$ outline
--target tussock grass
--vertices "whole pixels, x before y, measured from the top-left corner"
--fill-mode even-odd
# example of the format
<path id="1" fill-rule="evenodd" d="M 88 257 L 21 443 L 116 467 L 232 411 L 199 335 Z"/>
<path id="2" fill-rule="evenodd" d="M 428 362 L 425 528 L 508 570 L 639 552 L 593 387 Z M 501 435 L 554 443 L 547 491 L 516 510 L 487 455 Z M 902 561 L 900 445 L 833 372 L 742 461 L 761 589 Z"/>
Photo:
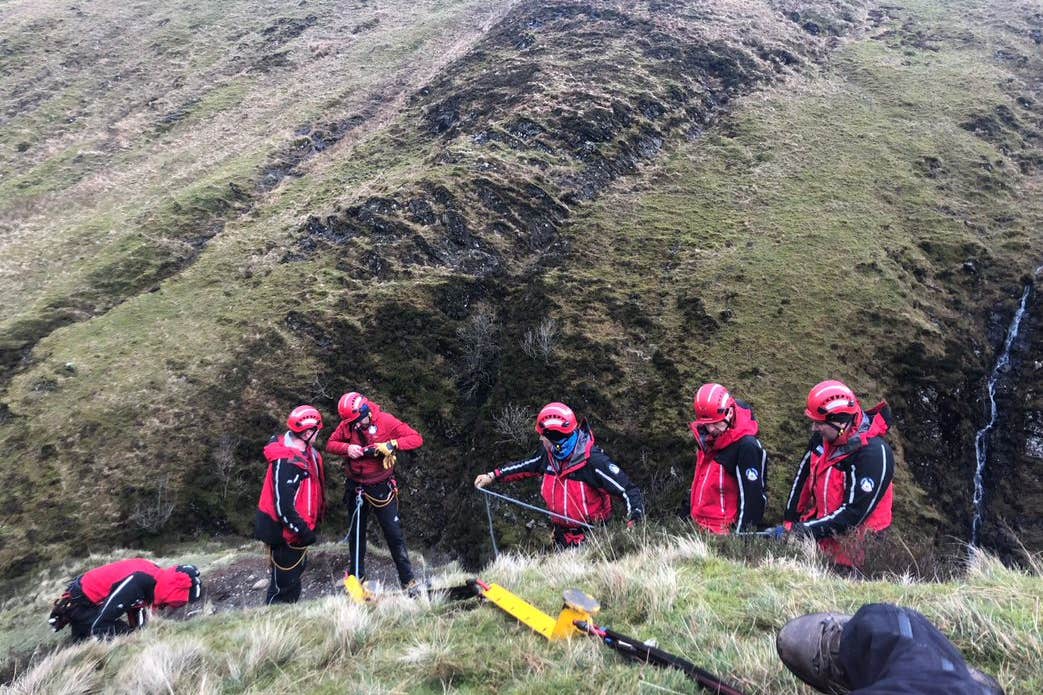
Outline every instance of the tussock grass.
<path id="1" fill-rule="evenodd" d="M 125 661 L 124 666 L 116 676 L 116 683 L 127 692 L 135 692 L 150 695 L 158 695 L 195 690 L 197 676 L 210 670 L 206 665 L 208 655 L 207 648 L 199 639 L 169 639 L 149 644 L 137 654 Z"/>
<path id="2" fill-rule="evenodd" d="M 68 647 L 45 658 L 22 675 L 12 686 L 3 689 L 12 695 L 77 695 L 95 692 L 101 680 L 98 668 L 109 649 L 108 645 L 91 642 Z"/>
<path id="3" fill-rule="evenodd" d="M 627 663 L 592 640 L 580 637 L 566 643 L 548 643 L 490 605 L 405 599 L 391 594 L 376 604 L 358 606 L 339 595 L 292 606 L 267 607 L 179 621 L 163 620 L 128 638 L 64 648 L 38 661 L 5 691 L 14 693 L 47 692 L 56 684 L 69 683 L 67 693 L 126 688 L 126 692 L 285 692 L 308 686 L 320 692 L 350 684 L 356 692 L 488 692 L 533 693 L 586 692 L 691 692 L 691 686 L 679 674 Z M 671 531 L 651 523 L 633 533 L 603 534 L 585 548 L 543 556 L 503 554 L 479 573 L 483 579 L 500 583 L 548 613 L 558 610 L 563 589 L 577 587 L 596 597 L 603 605 L 596 621 L 635 637 L 655 640 L 660 647 L 735 681 L 752 693 L 805 693 L 776 660 L 774 635 L 789 618 L 825 609 L 851 613 L 867 601 L 893 602 L 919 609 L 953 640 L 973 665 L 996 674 L 1009 693 L 1032 693 L 1043 687 L 1043 677 L 1036 665 L 1043 656 L 1043 640 L 1040 636 L 1042 578 L 1030 570 L 1012 570 L 985 554 L 976 555 L 964 575 L 947 582 L 929 582 L 907 577 L 900 583 L 884 580 L 850 581 L 822 571 L 820 563 L 801 558 L 802 551 L 751 554 L 747 560 L 724 558 L 700 533 Z M 455 569 L 449 575 L 432 577 L 437 585 L 454 584 L 460 576 Z"/>
<path id="4" fill-rule="evenodd" d="M 338 597 L 319 600 L 308 606 L 302 616 L 321 622 L 327 623 L 329 627 L 329 638 L 322 648 L 324 659 L 333 660 L 354 654 L 364 647 L 373 634 L 377 626 L 372 612 L 367 607 L 344 601 Z"/>
<path id="5" fill-rule="evenodd" d="M 296 660 L 302 644 L 302 636 L 296 626 L 274 617 L 267 617 L 250 625 L 241 631 L 235 642 L 241 646 L 227 662 L 228 672 L 233 680 L 245 683 L 252 681 L 264 672 L 270 670 L 278 670 Z"/>

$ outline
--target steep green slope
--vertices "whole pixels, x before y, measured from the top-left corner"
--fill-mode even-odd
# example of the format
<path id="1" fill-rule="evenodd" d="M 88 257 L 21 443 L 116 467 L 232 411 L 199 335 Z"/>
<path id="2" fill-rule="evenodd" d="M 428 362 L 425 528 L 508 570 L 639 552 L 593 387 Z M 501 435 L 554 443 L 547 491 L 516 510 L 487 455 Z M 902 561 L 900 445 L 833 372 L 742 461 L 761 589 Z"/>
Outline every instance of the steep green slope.
<path id="1" fill-rule="evenodd" d="M 868 403 L 886 397 L 899 415 L 898 440 L 906 466 L 899 471 L 898 512 L 902 526 L 921 529 L 940 514 L 953 535 L 966 536 L 974 467 L 973 433 L 981 424 L 981 384 L 995 357 L 996 338 L 985 335 L 986 316 L 998 311 L 1005 323 L 1016 307 L 1024 276 L 1031 273 L 1040 258 L 1040 115 L 1029 108 L 1008 112 L 1034 85 L 1011 76 L 1000 38 L 1015 39 L 1017 34 L 992 33 L 1012 16 L 965 4 L 954 13 L 931 14 L 929 4 L 912 4 L 877 15 L 866 39 L 836 49 L 827 68 L 812 79 L 791 80 L 746 99 L 721 127 L 678 149 L 636 189 L 607 198 L 577 225 L 578 248 L 589 249 L 563 281 L 579 300 L 569 315 L 601 326 L 611 354 L 624 355 L 624 371 L 642 375 L 644 388 L 619 384 L 619 426 L 632 436 L 678 418 L 671 406 L 662 412 L 648 407 L 680 402 L 700 381 L 718 378 L 759 405 L 766 443 L 790 462 L 806 438 L 801 399 L 810 383 L 838 376 L 860 386 Z M 929 494 L 922 499 L 909 483 L 910 474 Z M 619 228 L 642 231 L 631 236 L 609 232 Z M 912 41 L 929 45 L 929 50 L 911 50 Z"/>
<path id="2" fill-rule="evenodd" d="M 44 558 L 140 539 L 247 528 L 260 474 L 257 451 L 290 406 L 312 400 L 330 415 L 340 392 L 359 388 L 418 426 L 429 443 L 401 471 L 410 538 L 451 547 L 473 562 L 480 554 L 479 511 L 468 486 L 473 474 L 522 451 L 512 413 L 560 398 L 590 417 L 607 446 L 647 490 L 655 515 L 678 512 L 688 481 L 687 402 L 702 379 L 721 379 L 757 407 L 774 460 L 771 515 L 776 518 L 804 437 L 800 403 L 809 385 L 826 376 L 846 377 L 868 400 L 887 396 L 899 413 L 899 525 L 905 533 L 965 533 L 979 390 L 994 349 L 983 331 L 993 310 L 1010 315 L 1020 280 L 1040 259 L 1039 108 L 1038 6 L 1020 4 L 914 2 L 897 9 L 851 3 L 703 3 L 418 3 L 378 9 L 361 2 L 350 14 L 320 2 L 297 7 L 240 5 L 215 17 L 208 8 L 109 7 L 93 18 L 56 6 L 19 3 L 5 20 L 4 102 L 14 104 L 0 134 L 5 162 L 20 173 L 0 180 L 4 250 L 3 366 L 0 438 L 10 463 L 0 474 L 9 501 L 0 532 L 0 567 L 10 574 Z M 90 63 L 32 74 L 33 57 L 87 31 L 98 46 L 120 25 L 137 29 L 113 60 L 119 80 Z M 525 341 L 550 319 L 557 333 L 540 348 Z M 63 127 L 47 109 L 67 114 L 81 97 L 87 111 Z"/>
<path id="3" fill-rule="evenodd" d="M 344 692 L 373 693 L 481 692 L 514 693 L 697 691 L 678 673 L 632 664 L 587 638 L 550 644 L 492 606 L 390 597 L 375 605 L 353 605 L 342 595 L 290 606 L 192 617 L 188 622 L 156 619 L 146 631 L 108 643 L 93 643 L 66 649 L 33 664 L 5 693 L 133 692 L 138 693 Z M 727 560 L 697 536 L 667 534 L 661 528 L 645 528 L 637 534 L 611 538 L 588 549 L 535 558 L 507 554 L 482 571 L 482 578 L 506 586 L 545 611 L 557 612 L 564 588 L 578 587 L 600 600 L 599 622 L 626 634 L 657 641 L 659 646 L 729 679 L 749 693 L 810 693 L 785 671 L 775 655 L 774 635 L 790 617 L 825 609 L 851 613 L 865 602 L 885 601 L 918 608 L 955 642 L 972 665 L 996 675 L 1010 695 L 1036 693 L 1043 685 L 1038 575 L 1013 572 L 987 556 L 976 557 L 964 577 L 944 584 L 918 583 L 896 577 L 888 581 L 852 582 L 839 579 L 804 559 L 801 549 L 777 549 L 757 562 Z M 49 595 L 58 589 L 61 571 L 40 574 L 36 598 L 7 602 L 20 617 L 6 625 L 22 631 L 24 645 L 41 639 L 26 632 L 30 615 L 42 622 Z M 206 576 L 230 560 L 216 553 L 193 556 Z M 466 575 L 452 571 L 434 579 L 439 586 L 461 581 Z"/>

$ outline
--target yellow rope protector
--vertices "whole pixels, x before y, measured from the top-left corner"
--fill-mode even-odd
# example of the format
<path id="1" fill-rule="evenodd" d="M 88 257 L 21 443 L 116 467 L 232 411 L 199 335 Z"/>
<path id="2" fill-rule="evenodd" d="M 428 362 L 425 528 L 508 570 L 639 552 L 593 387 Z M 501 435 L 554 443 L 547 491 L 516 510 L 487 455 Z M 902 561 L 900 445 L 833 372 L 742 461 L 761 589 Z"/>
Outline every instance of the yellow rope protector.
<path id="1" fill-rule="evenodd" d="M 361 604 L 368 602 L 373 601 L 375 597 L 353 574 L 346 574 L 343 581 L 346 592 L 353 602 Z"/>

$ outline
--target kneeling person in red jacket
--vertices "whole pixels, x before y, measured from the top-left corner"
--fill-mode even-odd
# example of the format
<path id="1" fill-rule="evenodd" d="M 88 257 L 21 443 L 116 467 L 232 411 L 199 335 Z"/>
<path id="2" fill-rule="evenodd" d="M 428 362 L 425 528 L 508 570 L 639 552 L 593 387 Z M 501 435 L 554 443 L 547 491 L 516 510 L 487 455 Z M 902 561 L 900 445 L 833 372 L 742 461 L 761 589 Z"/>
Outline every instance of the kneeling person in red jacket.
<path id="1" fill-rule="evenodd" d="M 265 603 L 294 603 L 300 598 L 301 578 L 306 567 L 307 546 L 316 542 L 315 530 L 325 511 L 325 477 L 322 457 L 314 445 L 323 424 L 321 414 L 311 405 L 300 405 L 291 412 L 287 421 L 288 431 L 271 439 L 264 449 L 264 455 L 269 464 L 259 500 L 255 521 L 255 537 L 269 546 L 270 582 Z"/>
<path id="2" fill-rule="evenodd" d="M 401 586 L 412 591 L 416 582 L 406 546 L 399 515 L 397 482 L 394 476 L 396 452 L 416 449 L 423 445 L 423 439 L 417 431 L 387 412 L 358 392 L 350 392 L 343 395 L 338 404 L 338 411 L 342 419 L 326 445 L 326 452 L 345 457 L 344 468 L 347 479 L 345 502 L 353 511 L 348 533 L 350 562 L 348 572 L 363 582 L 365 577 L 366 531 L 370 512 L 376 515 L 395 564 Z"/>
<path id="3" fill-rule="evenodd" d="M 129 559 L 112 563 L 93 569 L 74 579 L 65 592 L 56 602 L 49 621 L 55 632 L 70 624 L 72 640 L 81 640 L 90 637 L 104 638 L 127 633 L 144 626 L 151 608 L 177 608 L 200 598 L 202 585 L 199 571 L 192 565 L 179 565 L 163 569 L 151 561 L 141 559 Z"/>
<path id="4" fill-rule="evenodd" d="M 586 539 L 583 528 L 572 523 L 568 519 L 590 524 L 609 520 L 612 513 L 611 495 L 621 496 L 627 507 L 628 526 L 643 518 L 645 511 L 641 491 L 613 461 L 595 443 L 594 437 L 586 421 L 578 423 L 572 410 L 566 404 L 554 402 L 545 406 L 537 416 L 535 428 L 541 439 L 541 446 L 532 457 L 479 475 L 474 482 L 475 487 L 482 488 L 500 480 L 508 482 L 542 475 L 541 493 L 550 511 L 565 518 L 552 517 L 555 544 L 560 548 L 581 545 Z"/>
<path id="5" fill-rule="evenodd" d="M 715 534 L 755 531 L 762 520 L 766 505 L 767 454 L 757 437 L 759 426 L 749 405 L 733 398 L 723 385 L 708 382 L 699 388 L 694 399 L 695 421 L 690 424 L 698 449 L 690 500 L 692 521 Z"/>

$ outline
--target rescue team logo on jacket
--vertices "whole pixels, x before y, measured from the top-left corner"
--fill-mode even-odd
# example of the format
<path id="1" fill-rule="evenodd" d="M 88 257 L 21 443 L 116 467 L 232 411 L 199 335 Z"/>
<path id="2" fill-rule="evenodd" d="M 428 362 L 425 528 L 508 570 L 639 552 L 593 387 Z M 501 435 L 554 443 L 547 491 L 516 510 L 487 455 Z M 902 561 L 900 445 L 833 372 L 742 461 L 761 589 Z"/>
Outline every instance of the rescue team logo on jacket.
<path id="1" fill-rule="evenodd" d="M 860 487 L 862 491 L 867 493 L 872 492 L 875 486 L 875 481 L 868 477 L 863 477 L 860 481 Z"/>
<path id="2" fill-rule="evenodd" d="M 750 467 L 745 471 L 745 475 L 748 480 L 752 482 L 757 480 L 759 476 L 758 471 L 754 468 Z"/>

